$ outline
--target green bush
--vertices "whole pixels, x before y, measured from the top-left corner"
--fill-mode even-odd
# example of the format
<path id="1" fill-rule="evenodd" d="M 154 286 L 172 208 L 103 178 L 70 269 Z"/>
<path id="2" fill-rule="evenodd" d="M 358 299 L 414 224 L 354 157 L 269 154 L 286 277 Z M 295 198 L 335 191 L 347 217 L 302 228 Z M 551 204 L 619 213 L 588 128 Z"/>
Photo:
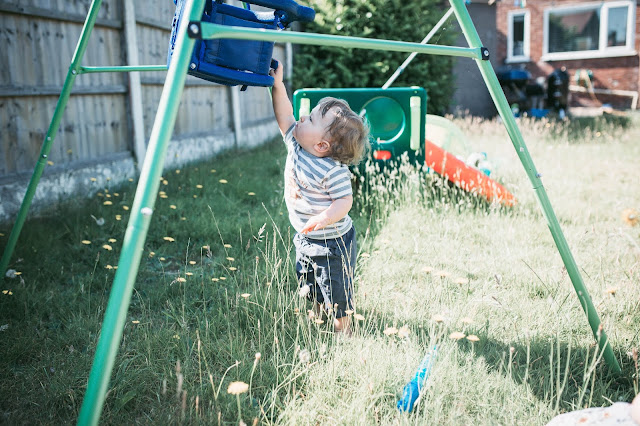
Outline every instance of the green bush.
<path id="1" fill-rule="evenodd" d="M 316 20 L 303 26 L 303 31 L 327 34 L 416 42 L 420 42 L 444 14 L 439 0 L 417 0 L 411 1 L 379 0 L 310 0 L 306 4 L 316 9 Z M 312 87 L 381 87 L 410 53 L 304 45 L 300 45 L 296 51 L 293 84 L 295 88 Z M 420 86 L 427 89 L 429 100 L 428 108 L 431 113 L 443 113 L 447 110 L 453 91 L 454 82 L 451 77 L 452 61 L 449 57 L 430 55 L 418 55 L 395 82 L 393 86 Z M 451 45 L 455 36 L 451 30 L 441 29 L 428 43 L 433 44 Z"/>

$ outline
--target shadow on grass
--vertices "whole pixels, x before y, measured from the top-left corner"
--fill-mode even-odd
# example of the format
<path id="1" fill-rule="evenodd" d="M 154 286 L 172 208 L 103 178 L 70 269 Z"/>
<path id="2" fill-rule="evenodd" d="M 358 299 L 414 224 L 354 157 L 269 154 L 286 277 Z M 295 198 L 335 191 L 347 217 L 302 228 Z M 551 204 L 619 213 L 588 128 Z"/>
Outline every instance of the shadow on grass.
<path id="1" fill-rule="evenodd" d="M 633 120 L 625 115 L 609 114 L 606 113 L 601 116 L 593 117 L 574 117 L 565 121 L 555 121 L 551 131 L 555 139 L 565 139 L 572 143 L 588 143 L 591 139 L 607 133 L 615 134 L 615 133 L 629 128 Z"/>

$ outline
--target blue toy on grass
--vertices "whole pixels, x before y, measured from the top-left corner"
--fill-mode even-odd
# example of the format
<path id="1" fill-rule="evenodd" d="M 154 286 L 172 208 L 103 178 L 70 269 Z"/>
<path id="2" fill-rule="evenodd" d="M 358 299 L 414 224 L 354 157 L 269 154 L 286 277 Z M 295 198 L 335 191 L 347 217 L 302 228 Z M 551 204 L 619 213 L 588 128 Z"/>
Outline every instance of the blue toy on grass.
<path id="1" fill-rule="evenodd" d="M 429 351 L 423 359 L 418 368 L 417 371 L 411 380 L 407 383 L 403 389 L 402 396 L 398 402 L 397 405 L 398 410 L 408 412 L 412 411 L 415 403 L 421 392 L 430 374 L 437 352 L 437 347 L 434 347 L 433 350 Z"/>

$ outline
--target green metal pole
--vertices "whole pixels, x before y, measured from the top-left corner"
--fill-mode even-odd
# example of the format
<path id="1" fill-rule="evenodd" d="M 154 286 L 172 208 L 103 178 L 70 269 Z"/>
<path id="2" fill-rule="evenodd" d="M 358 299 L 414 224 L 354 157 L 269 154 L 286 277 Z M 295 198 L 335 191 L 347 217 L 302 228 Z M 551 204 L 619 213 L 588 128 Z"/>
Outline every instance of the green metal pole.
<path id="1" fill-rule="evenodd" d="M 189 20 L 196 20 L 200 18 L 204 9 L 204 0 L 194 0 L 186 4 L 183 17 L 190 19 L 183 19 L 180 26 L 175 52 L 168 72 L 150 137 L 150 141 L 143 165 L 139 182 L 134 199 L 115 278 L 105 313 L 103 324 L 78 421 L 78 425 L 96 425 L 99 420 L 117 352 L 122 336 L 132 292 L 160 183 L 168 142 L 172 134 L 190 59 L 195 41 L 185 35 Z"/>
<path id="2" fill-rule="evenodd" d="M 530 180 L 547 222 L 550 231 L 569 275 L 582 307 L 586 314 L 593 333 L 602 351 L 606 362 L 615 373 L 620 373 L 621 369 L 616 359 L 606 334 L 602 328 L 600 320 L 563 233 L 540 178 L 542 177 L 537 171 L 499 83 L 493 68 L 488 60 L 476 60 L 478 66 L 495 104 L 505 125 L 512 142 Z M 468 43 L 470 47 L 482 47 L 480 39 L 463 0 L 449 0 Z"/>
<path id="3" fill-rule="evenodd" d="M 412 52 L 450 56 L 458 56 L 478 59 L 482 58 L 482 52 L 480 48 L 467 48 L 451 46 L 434 45 L 390 40 L 308 33 L 289 31 L 278 31 L 263 29 L 222 25 L 205 22 L 200 22 L 202 39 L 231 39 L 254 40 L 281 42 L 339 47 L 406 52 Z"/>
<path id="4" fill-rule="evenodd" d="M 40 179 L 47 163 L 47 159 L 59 128 L 62 117 L 71 93 L 72 88 L 80 69 L 82 60 L 101 5 L 102 0 L 93 0 L 89 10 L 78 42 L 60 95 L 49 127 L 44 139 L 39 156 L 29 183 L 15 223 L 10 234 L 0 262 L 0 274 L 4 277 L 16 244 L 25 221 Z"/>
<path id="5" fill-rule="evenodd" d="M 86 66 L 80 67 L 79 74 L 91 73 L 108 72 L 131 72 L 160 71 L 167 71 L 167 65 L 140 65 L 138 66 Z"/>

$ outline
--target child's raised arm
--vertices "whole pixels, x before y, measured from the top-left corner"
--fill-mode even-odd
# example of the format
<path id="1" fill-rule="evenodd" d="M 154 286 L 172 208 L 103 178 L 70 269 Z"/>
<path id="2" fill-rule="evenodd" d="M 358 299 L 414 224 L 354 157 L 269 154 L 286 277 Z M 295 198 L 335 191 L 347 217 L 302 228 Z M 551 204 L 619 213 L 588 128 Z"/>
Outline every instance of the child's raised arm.
<path id="1" fill-rule="evenodd" d="M 283 66 L 281 61 L 278 61 L 278 66 L 276 70 L 270 70 L 269 73 L 274 79 L 274 84 L 272 90 L 272 101 L 275 117 L 280 130 L 283 135 L 295 122 L 292 105 L 288 97 L 285 86 L 283 82 Z"/>

